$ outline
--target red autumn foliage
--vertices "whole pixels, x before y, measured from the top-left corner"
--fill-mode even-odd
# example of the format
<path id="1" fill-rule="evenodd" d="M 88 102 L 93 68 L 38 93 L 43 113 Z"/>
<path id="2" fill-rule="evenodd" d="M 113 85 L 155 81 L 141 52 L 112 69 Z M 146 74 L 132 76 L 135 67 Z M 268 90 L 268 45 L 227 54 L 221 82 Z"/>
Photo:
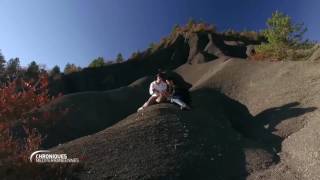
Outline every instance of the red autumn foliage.
<path id="1" fill-rule="evenodd" d="M 21 78 L 16 79 L 0 89 L 0 135 L 1 133 L 0 142 L 0 154 L 5 156 L 0 156 L 2 161 L 5 159 L 12 161 L 12 158 L 22 159 L 24 156 L 37 149 L 41 142 L 41 137 L 36 129 L 30 129 L 26 127 L 24 129 L 27 136 L 23 141 L 14 139 L 11 135 L 10 129 L 16 124 L 23 121 L 34 118 L 28 114 L 32 109 L 38 108 L 51 101 L 53 98 L 48 95 L 48 78 L 46 74 L 41 75 L 35 83 L 25 81 Z"/>
<path id="2" fill-rule="evenodd" d="M 0 123 L 12 123 L 16 121 L 24 118 L 25 114 L 29 112 L 33 109 L 41 106 L 51 101 L 53 98 L 48 95 L 48 79 L 46 75 L 42 75 L 37 82 L 33 84 L 26 82 L 21 78 L 14 81 L 5 86 L 0 89 Z"/>
<path id="3" fill-rule="evenodd" d="M 21 178 L 26 179 L 47 177 L 48 173 L 53 177 L 61 178 L 64 177 L 69 176 L 67 169 L 61 167 L 66 167 L 69 165 L 53 166 L 48 165 L 46 166 L 30 163 L 28 160 L 30 154 L 35 150 L 39 150 L 43 136 L 34 128 L 32 128 L 34 123 L 41 121 L 40 125 L 47 124 L 44 121 L 56 118 L 49 113 L 44 113 L 40 118 L 33 116 L 31 112 L 55 99 L 56 98 L 48 95 L 48 78 L 46 74 L 42 74 L 37 81 L 33 81 L 29 82 L 25 81 L 21 78 L 15 80 L 0 88 L 0 179 L 19 179 Z M 12 134 L 12 128 L 19 123 L 24 124 L 23 128 L 26 136 L 23 138 L 14 137 Z"/>

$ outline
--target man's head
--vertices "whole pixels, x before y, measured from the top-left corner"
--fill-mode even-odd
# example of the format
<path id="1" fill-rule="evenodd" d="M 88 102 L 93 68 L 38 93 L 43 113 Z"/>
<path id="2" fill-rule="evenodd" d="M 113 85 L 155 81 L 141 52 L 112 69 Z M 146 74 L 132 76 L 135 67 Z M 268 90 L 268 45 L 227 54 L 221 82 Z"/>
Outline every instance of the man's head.
<path id="1" fill-rule="evenodd" d="M 172 77 L 168 77 L 166 80 L 166 83 L 169 84 L 173 85 L 174 83 L 174 81 Z"/>
<path id="2" fill-rule="evenodd" d="M 158 73 L 156 77 L 156 83 L 159 83 L 165 80 L 165 76 L 164 73 Z"/>

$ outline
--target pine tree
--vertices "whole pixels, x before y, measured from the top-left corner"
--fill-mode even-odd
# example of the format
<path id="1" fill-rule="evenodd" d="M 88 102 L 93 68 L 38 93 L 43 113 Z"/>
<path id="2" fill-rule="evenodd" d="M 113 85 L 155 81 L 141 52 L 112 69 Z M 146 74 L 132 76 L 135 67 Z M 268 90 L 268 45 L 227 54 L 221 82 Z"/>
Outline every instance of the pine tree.
<path id="1" fill-rule="evenodd" d="M 99 57 L 93 60 L 92 61 L 89 65 L 89 67 L 101 67 L 106 65 L 105 61 L 103 57 Z"/>
<path id="2" fill-rule="evenodd" d="M 50 73 L 50 75 L 57 75 L 61 73 L 60 68 L 58 65 L 55 65 L 52 69 Z"/>
<path id="3" fill-rule="evenodd" d="M 0 50 L 0 74 L 4 74 L 5 70 L 5 65 L 6 63 L 5 58 L 1 52 Z"/>
<path id="4" fill-rule="evenodd" d="M 38 64 L 34 61 L 32 61 L 29 65 L 26 72 L 26 76 L 29 78 L 33 78 L 33 79 L 38 77 L 39 73 L 40 73 L 40 69 Z"/>
<path id="5" fill-rule="evenodd" d="M 21 69 L 20 65 L 20 61 L 19 58 L 12 58 L 7 62 L 6 71 L 7 72 L 9 76 L 13 77 L 17 77 L 16 76 L 20 70 Z"/>
<path id="6" fill-rule="evenodd" d="M 82 68 L 78 67 L 74 64 L 67 63 L 64 69 L 64 73 L 67 74 L 68 74 L 80 71 L 81 69 Z"/>
<path id="7" fill-rule="evenodd" d="M 116 60 L 116 63 L 120 63 L 124 61 L 124 59 L 121 53 L 118 53 Z"/>
<path id="8" fill-rule="evenodd" d="M 274 59 L 281 60 L 288 58 L 291 55 L 289 54 L 290 50 L 295 50 L 305 45 L 305 42 L 303 42 L 303 36 L 307 29 L 301 24 L 297 24 L 292 21 L 291 17 L 281 12 L 277 11 L 272 14 L 272 17 L 267 20 L 267 28 L 261 33 L 267 38 L 268 43 L 258 46 L 257 52 L 265 56 L 270 57 Z"/>

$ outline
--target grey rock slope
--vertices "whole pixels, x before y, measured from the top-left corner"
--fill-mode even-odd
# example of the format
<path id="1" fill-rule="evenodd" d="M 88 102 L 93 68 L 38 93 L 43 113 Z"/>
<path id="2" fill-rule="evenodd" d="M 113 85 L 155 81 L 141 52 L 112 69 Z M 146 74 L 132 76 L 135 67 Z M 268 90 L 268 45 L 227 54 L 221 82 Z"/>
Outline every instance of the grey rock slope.
<path id="1" fill-rule="evenodd" d="M 135 62 L 110 66 L 99 70 L 87 70 L 71 76 L 65 76 L 62 83 L 66 91 L 73 94 L 67 95 L 43 108 L 42 113 L 61 108 L 77 108 L 62 118 L 54 125 L 43 131 L 48 131 L 51 138 L 48 147 L 59 143 L 68 142 L 52 148 L 53 151 L 64 152 L 71 156 L 84 157 L 85 170 L 78 175 L 82 179 L 209 179 L 298 180 L 302 179 L 315 180 L 320 179 L 319 139 L 320 75 L 319 71 L 320 65 L 318 61 L 295 61 L 273 62 L 263 61 L 259 62 L 240 58 L 245 56 L 247 43 L 214 34 L 195 33 L 190 36 L 177 36 L 153 53 L 144 52 L 143 56 Z M 147 87 L 151 79 L 145 76 L 154 74 L 158 68 L 173 70 L 191 85 L 192 111 L 181 111 L 171 104 L 162 104 L 149 107 L 142 113 L 135 113 L 136 109 L 147 99 Z M 108 90 L 103 92 L 82 92 L 89 90 Z"/>
<path id="2" fill-rule="evenodd" d="M 231 59 L 226 61 L 222 60 L 203 65 L 199 65 L 195 68 L 185 64 L 177 70 L 186 80 L 196 85 L 192 89 L 198 89 L 203 87 L 217 89 L 221 92 L 245 105 L 253 116 L 258 117 L 257 121 L 263 125 L 267 131 L 280 138 L 278 142 L 266 137 L 259 139 L 263 142 L 275 145 L 276 152 L 280 154 L 280 163 L 266 171 L 251 176 L 251 179 L 319 179 L 320 175 L 319 160 L 318 154 L 320 149 L 318 141 L 319 135 L 318 129 L 320 125 L 319 118 L 319 92 L 320 88 L 319 84 L 320 76 L 318 69 L 320 65 L 318 62 L 263 62 L 245 61 L 241 59 Z M 189 74 L 195 70 L 198 72 L 205 72 L 207 73 Z"/>
<path id="3" fill-rule="evenodd" d="M 68 153 L 72 156 L 85 156 L 86 170 L 78 175 L 84 179 L 106 178 L 113 179 L 213 179 L 297 179 L 319 179 L 319 127 L 319 105 L 320 76 L 318 71 L 320 64 L 316 62 L 260 62 L 223 57 L 210 62 L 199 64 L 184 64 L 175 71 L 182 76 L 184 80 L 193 85 L 191 89 L 193 111 L 181 111 L 171 104 L 165 104 L 152 106 L 143 113 L 134 113 L 136 108 L 147 98 L 146 91 L 150 79 L 142 78 L 131 84 L 128 88 L 136 88 L 138 96 L 133 92 L 123 96 L 127 90 L 119 90 L 107 91 L 108 96 L 114 97 L 118 94 L 123 97 L 109 113 L 112 114 L 117 109 L 130 104 L 130 108 L 120 116 L 113 116 L 106 114 L 100 114 L 99 119 L 106 123 L 111 116 L 113 123 L 108 123 L 103 127 L 94 130 L 100 132 L 74 140 L 56 147 L 52 150 Z M 85 94 L 80 93 L 68 96 L 81 99 Z M 90 107 L 101 108 L 87 102 L 83 109 Z M 105 101 L 107 106 L 111 102 L 117 101 L 116 97 L 113 101 Z M 129 116 L 121 121 L 121 116 Z M 103 96 L 102 92 L 96 99 Z M 134 99 L 141 96 L 140 100 Z M 89 128 L 91 123 L 86 123 Z"/>

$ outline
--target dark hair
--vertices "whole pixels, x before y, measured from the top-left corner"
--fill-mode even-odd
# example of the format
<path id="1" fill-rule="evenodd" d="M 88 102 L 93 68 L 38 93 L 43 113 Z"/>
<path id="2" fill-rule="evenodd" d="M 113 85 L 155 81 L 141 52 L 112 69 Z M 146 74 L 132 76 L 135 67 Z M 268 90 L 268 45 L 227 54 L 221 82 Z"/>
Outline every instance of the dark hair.
<path id="1" fill-rule="evenodd" d="M 159 73 L 155 76 L 158 77 L 160 77 L 162 79 L 166 79 L 165 76 L 165 74 L 163 73 Z"/>
<path id="2" fill-rule="evenodd" d="M 174 78 L 170 76 L 171 77 L 167 77 L 166 80 L 171 81 L 175 84 L 176 82 Z"/>
<path id="3" fill-rule="evenodd" d="M 169 80 L 172 81 L 170 80 L 174 81 L 174 78 L 172 76 L 168 76 L 166 80 Z"/>

